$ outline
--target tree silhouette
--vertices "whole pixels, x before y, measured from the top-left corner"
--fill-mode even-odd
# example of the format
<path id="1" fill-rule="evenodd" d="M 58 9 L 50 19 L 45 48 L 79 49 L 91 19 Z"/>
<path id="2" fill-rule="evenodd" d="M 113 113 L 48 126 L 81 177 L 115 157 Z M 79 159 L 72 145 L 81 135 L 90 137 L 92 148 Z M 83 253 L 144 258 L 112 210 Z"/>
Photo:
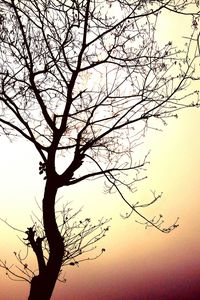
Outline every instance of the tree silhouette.
<path id="1" fill-rule="evenodd" d="M 109 192 L 116 191 L 131 211 L 124 217 L 136 212 L 143 219 L 146 226 L 153 226 L 163 232 L 169 232 L 177 226 L 176 222 L 168 228 L 162 228 L 162 215 L 156 219 L 148 219 L 141 213 L 141 209 L 155 202 L 160 196 L 154 195 L 153 200 L 146 204 L 132 204 L 124 189 L 133 192 L 136 183 L 143 178 L 140 174 L 147 162 L 147 157 L 138 162 L 134 159 L 135 147 L 154 121 L 159 120 L 165 124 L 167 118 L 174 116 L 179 109 L 198 105 L 198 91 L 186 90 L 191 81 L 197 79 L 195 63 L 199 53 L 198 19 L 200 14 L 195 12 L 200 1 L 185 1 L 167 0 L 163 1 L 94 0 L 34 0 L 30 1 L 20 0 L 0 0 L 0 40 L 1 44 L 0 55 L 0 132 L 10 138 L 21 136 L 31 142 L 40 155 L 39 173 L 44 175 L 45 185 L 42 207 L 44 232 L 45 240 L 42 235 L 35 238 L 35 231 L 33 227 L 27 229 L 27 238 L 38 260 L 39 273 L 32 279 L 29 299 L 50 299 L 65 256 L 65 243 L 56 219 L 55 203 L 57 192 L 63 186 L 67 187 L 89 179 L 104 177 L 106 181 L 106 187 Z M 156 35 L 158 21 L 166 11 L 174 15 L 182 14 L 191 19 L 191 34 L 184 49 L 178 50 L 170 40 L 164 45 L 159 45 Z M 44 243 L 48 244 L 48 257 L 44 259 Z M 58 169 L 57 158 L 62 155 L 62 169 Z M 186 100 L 193 94 L 193 103 Z"/>
<path id="2" fill-rule="evenodd" d="M 77 219 L 81 212 L 81 209 L 74 212 L 72 208 L 69 207 L 69 203 L 63 205 L 62 209 L 55 212 L 58 227 L 60 233 L 63 238 L 64 248 L 64 254 L 62 260 L 62 267 L 67 266 L 77 266 L 82 262 L 96 259 L 102 255 L 105 251 L 104 247 L 96 255 L 88 256 L 88 253 L 96 249 L 95 244 L 104 237 L 109 229 L 109 225 L 106 224 L 110 221 L 110 219 L 100 218 L 95 225 L 91 223 L 91 219 L 87 218 Z M 0 259 L 0 267 L 6 270 L 6 274 L 11 280 L 20 281 L 25 281 L 31 284 L 33 277 L 37 283 L 38 273 L 40 274 L 44 271 L 50 252 L 49 246 L 46 238 L 42 219 L 41 221 L 35 214 L 32 217 L 33 226 L 27 228 L 25 232 L 27 236 L 26 238 L 21 239 L 22 243 L 26 246 L 26 250 L 25 254 L 14 251 L 14 255 L 17 261 L 15 265 L 11 265 L 5 260 Z M 38 265 L 38 270 L 36 270 L 28 264 L 30 248 L 32 249 L 36 256 Z M 1 219 L 1 221 L 14 230 L 24 233 L 23 231 L 14 227 L 5 220 Z M 66 279 L 62 272 L 61 268 L 59 275 L 58 280 L 62 282 L 66 282 Z M 33 284 L 33 297 L 39 296 L 38 294 L 34 295 L 35 291 Z"/>

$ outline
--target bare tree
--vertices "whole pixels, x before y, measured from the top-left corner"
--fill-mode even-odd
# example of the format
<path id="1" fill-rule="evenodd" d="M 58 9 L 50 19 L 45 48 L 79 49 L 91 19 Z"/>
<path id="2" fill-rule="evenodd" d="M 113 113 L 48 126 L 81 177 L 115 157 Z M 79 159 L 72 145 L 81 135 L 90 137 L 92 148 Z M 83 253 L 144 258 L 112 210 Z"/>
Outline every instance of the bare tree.
<path id="1" fill-rule="evenodd" d="M 80 183 L 84 180 L 105 177 L 108 192 L 116 190 L 130 209 L 128 216 L 133 212 L 139 215 L 147 226 L 153 226 L 163 232 L 169 232 L 177 226 L 175 222 L 170 228 L 162 228 L 162 217 L 150 220 L 143 215 L 141 209 L 155 202 L 159 196 L 154 195 L 153 200 L 146 204 L 133 203 L 125 196 L 124 189 L 134 192 L 135 184 L 144 177 L 140 174 L 147 162 L 147 156 L 140 163 L 134 160 L 135 147 L 155 119 L 164 123 L 167 118 L 174 116 L 179 109 L 198 105 L 199 95 L 198 91 L 187 90 L 188 85 L 197 78 L 195 63 L 199 53 L 198 19 L 200 14 L 196 11 L 200 1 L 189 1 L 167 0 L 162 1 L 97 0 L 34 0 L 30 1 L 20 0 L 0 0 L 0 40 L 1 44 L 0 55 L 0 131 L 9 138 L 20 136 L 31 142 L 41 156 L 39 167 L 40 174 L 44 173 L 45 187 L 42 203 L 43 220 L 45 236 L 49 251 L 48 259 L 44 260 L 44 253 L 41 246 L 40 251 L 43 262 L 38 275 L 33 277 L 29 299 L 50 299 L 65 256 L 65 242 L 56 221 L 55 204 L 57 192 L 60 188 Z M 157 23 L 162 14 L 170 12 L 173 17 L 180 13 L 191 20 L 191 34 L 188 38 L 186 48 L 179 51 L 170 40 L 160 46 L 156 36 Z M 38 255 L 34 249 L 35 243 L 31 244 L 31 236 L 35 233 L 30 227 L 27 232 L 29 241 L 38 259 Z M 63 156 L 62 168 L 58 167 L 57 156 Z M 187 100 L 193 94 L 192 104 Z M 40 236 L 40 244 L 44 243 Z"/>
<path id="2" fill-rule="evenodd" d="M 55 212 L 58 227 L 64 243 L 64 254 L 62 260 L 62 264 L 59 275 L 58 280 L 62 282 L 66 282 L 65 276 L 62 272 L 65 266 L 78 266 L 82 262 L 96 259 L 102 255 L 105 251 L 105 247 L 92 256 L 87 254 L 96 249 L 96 243 L 104 237 L 110 226 L 106 224 L 111 220 L 109 219 L 101 218 L 95 224 L 91 224 L 91 218 L 80 218 L 81 209 L 74 212 L 72 208 L 69 207 L 69 202 L 68 204 L 63 205 L 62 209 Z M 25 232 L 15 227 L 14 227 L 5 220 L 1 219 L 7 226 L 11 227 L 11 229 L 19 232 L 21 237 L 22 233 L 27 235 L 26 239 L 20 237 L 21 241 L 26 248 L 26 251 L 15 251 L 13 252 L 16 259 L 16 263 L 11 265 L 5 260 L 0 259 L 0 267 L 6 270 L 6 274 L 9 279 L 16 281 L 23 281 L 31 283 L 33 278 L 37 279 L 38 273 L 41 274 L 48 260 L 50 253 L 49 245 L 46 238 L 43 221 L 34 214 L 33 213 L 32 220 L 33 226 L 27 228 Z M 29 264 L 30 256 L 30 249 L 32 249 L 37 259 L 38 269 L 33 267 Z M 33 294 L 35 293 L 34 284 L 32 284 Z"/>

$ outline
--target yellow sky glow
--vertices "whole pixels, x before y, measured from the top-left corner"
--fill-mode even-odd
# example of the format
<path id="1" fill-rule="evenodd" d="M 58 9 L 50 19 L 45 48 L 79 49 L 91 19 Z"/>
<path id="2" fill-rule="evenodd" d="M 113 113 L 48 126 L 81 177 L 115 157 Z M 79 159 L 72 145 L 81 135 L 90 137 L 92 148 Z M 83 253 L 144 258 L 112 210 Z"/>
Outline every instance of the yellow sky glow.
<path id="1" fill-rule="evenodd" d="M 158 275 L 160 287 L 172 274 L 176 274 L 184 281 L 186 270 L 191 277 L 195 275 L 200 264 L 199 254 L 200 244 L 200 220 L 199 216 L 200 208 L 200 141 L 199 137 L 200 125 L 200 112 L 196 109 L 189 109 L 179 113 L 179 119 L 170 119 L 167 126 L 162 128 L 163 132 L 149 130 L 142 151 L 152 149 L 149 157 L 150 163 L 147 173 L 148 179 L 138 184 L 139 192 L 133 195 L 133 202 L 152 199 L 150 189 L 163 193 L 162 199 L 153 206 L 143 211 L 149 217 L 156 215 L 163 214 L 167 225 L 172 224 L 176 217 L 180 216 L 180 226 L 170 234 L 162 234 L 154 229 L 145 230 L 143 226 L 136 223 L 139 218 L 135 215 L 124 221 L 119 214 L 128 211 L 117 194 L 109 195 L 102 194 L 103 186 L 99 181 L 82 184 L 78 187 L 62 189 L 60 193 L 66 201 L 73 201 L 72 205 L 78 208 L 84 206 L 83 214 L 94 219 L 102 216 L 112 217 L 111 228 L 106 238 L 99 243 L 99 249 L 106 248 L 105 254 L 96 261 L 86 262 L 78 267 L 66 269 L 67 285 L 58 283 L 52 300 L 61 300 L 66 298 L 76 300 L 84 299 L 93 300 L 122 300 L 123 289 L 129 289 L 137 294 L 143 289 L 150 290 L 150 284 L 154 285 Z M 1 137 L 0 159 L 1 173 L 1 209 L 0 218 L 7 219 L 10 224 L 23 230 L 31 224 L 30 216 L 32 211 L 38 209 L 35 200 L 41 202 L 44 183 L 38 173 L 39 158 L 30 145 L 21 141 L 10 143 Z M 0 241 L 1 247 L 0 258 L 14 263 L 13 251 L 18 251 L 23 248 L 16 236 L 18 232 L 14 232 L 0 221 Z M 28 285 L 7 280 L 5 271 L 0 269 L 0 300 L 23 300 L 28 293 Z M 180 20 L 173 19 L 163 18 L 162 39 L 168 41 L 174 36 L 186 34 L 183 26 L 178 27 Z M 200 88 L 197 81 L 196 88 Z"/>

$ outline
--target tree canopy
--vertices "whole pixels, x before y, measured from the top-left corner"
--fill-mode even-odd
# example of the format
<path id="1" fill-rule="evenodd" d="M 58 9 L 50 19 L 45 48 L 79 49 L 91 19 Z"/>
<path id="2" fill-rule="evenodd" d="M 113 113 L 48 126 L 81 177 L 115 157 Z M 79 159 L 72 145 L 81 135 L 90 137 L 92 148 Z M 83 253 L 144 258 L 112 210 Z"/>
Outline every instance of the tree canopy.
<path id="1" fill-rule="evenodd" d="M 134 191 L 135 184 L 144 177 L 140 174 L 147 162 L 147 156 L 141 161 L 135 160 L 136 146 L 145 135 L 148 128 L 157 120 L 165 124 L 167 118 L 177 115 L 177 111 L 186 107 L 199 106 L 199 91 L 188 89 L 191 82 L 199 78 L 196 68 L 200 54 L 198 26 L 199 16 L 198 8 L 199 1 L 189 1 L 167 0 L 163 1 L 91 0 L 54 0 L 25 1 L 21 0 L 1 0 L 0 5 L 0 132 L 11 139 L 21 136 L 33 144 L 40 155 L 39 172 L 44 175 L 46 182 L 43 204 L 44 228 L 52 257 L 58 249 L 54 245 L 56 240 L 61 245 L 60 236 L 55 217 L 55 200 L 57 190 L 61 187 L 76 184 L 84 180 L 105 177 L 108 192 L 116 190 L 129 207 L 131 212 L 135 212 L 144 218 L 146 225 L 154 226 L 164 232 L 169 232 L 176 227 L 176 223 L 168 228 L 161 228 L 162 218 L 156 221 L 146 219 L 138 210 L 155 202 L 160 196 L 154 195 L 153 200 L 146 204 L 134 203 L 125 197 L 124 190 Z M 165 45 L 160 44 L 157 36 L 158 22 L 164 13 L 170 13 L 174 16 L 183 15 L 190 20 L 191 33 L 186 39 L 185 48 L 178 49 L 173 41 L 166 41 Z M 62 168 L 57 165 L 57 158 L 62 156 Z"/>

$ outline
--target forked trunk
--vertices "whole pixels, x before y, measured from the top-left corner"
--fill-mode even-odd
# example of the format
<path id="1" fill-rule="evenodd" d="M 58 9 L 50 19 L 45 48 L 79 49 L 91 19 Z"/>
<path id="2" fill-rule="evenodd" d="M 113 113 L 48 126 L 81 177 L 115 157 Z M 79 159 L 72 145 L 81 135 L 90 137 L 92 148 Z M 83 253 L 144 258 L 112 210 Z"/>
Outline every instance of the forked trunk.
<path id="1" fill-rule="evenodd" d="M 30 292 L 28 300 L 50 300 L 56 283 L 59 273 L 61 266 L 61 265 L 59 262 L 55 262 L 55 264 L 57 263 L 57 271 L 56 269 L 52 269 L 52 270 L 47 268 L 47 269 L 44 273 L 44 274 L 33 277 L 31 284 Z"/>
<path id="2" fill-rule="evenodd" d="M 45 234 L 48 241 L 49 247 L 49 257 L 46 265 L 42 272 L 39 272 L 38 276 L 33 277 L 31 284 L 30 292 L 28 300 L 49 300 L 52 294 L 62 265 L 62 261 L 64 253 L 64 246 L 63 239 L 60 234 L 57 225 L 55 215 L 55 204 L 56 194 L 58 189 L 54 180 L 47 180 L 46 185 L 43 202 L 43 218 Z"/>

